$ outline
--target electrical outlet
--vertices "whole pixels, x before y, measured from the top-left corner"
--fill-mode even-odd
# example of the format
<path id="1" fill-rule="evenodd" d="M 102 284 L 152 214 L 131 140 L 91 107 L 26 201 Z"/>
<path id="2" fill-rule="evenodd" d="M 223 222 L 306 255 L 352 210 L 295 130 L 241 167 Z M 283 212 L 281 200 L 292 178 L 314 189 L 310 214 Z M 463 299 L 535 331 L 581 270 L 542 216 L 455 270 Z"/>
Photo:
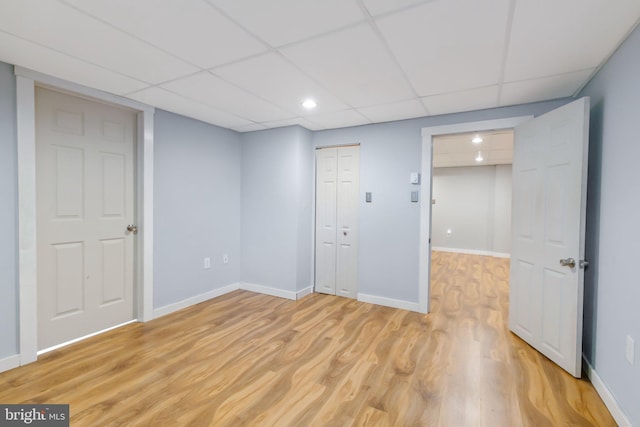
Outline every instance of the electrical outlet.
<path id="1" fill-rule="evenodd" d="M 634 365 L 635 351 L 635 342 L 631 336 L 627 335 L 626 348 L 626 358 L 629 363 L 633 366 Z"/>
<path id="2" fill-rule="evenodd" d="M 229 258 L 228 254 L 223 254 L 222 260 L 224 264 L 228 264 L 229 262 Z"/>
<path id="3" fill-rule="evenodd" d="M 205 257 L 203 261 L 203 268 L 206 269 L 210 269 L 211 267 L 211 261 L 210 257 Z"/>

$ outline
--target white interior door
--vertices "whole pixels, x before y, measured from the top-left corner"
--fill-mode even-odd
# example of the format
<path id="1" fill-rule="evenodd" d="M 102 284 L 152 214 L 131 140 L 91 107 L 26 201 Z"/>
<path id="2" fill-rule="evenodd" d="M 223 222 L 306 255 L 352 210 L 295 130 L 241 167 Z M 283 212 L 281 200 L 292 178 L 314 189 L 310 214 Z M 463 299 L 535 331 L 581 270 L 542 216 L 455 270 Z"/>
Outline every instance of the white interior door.
<path id="1" fill-rule="evenodd" d="M 357 298 L 358 262 L 358 203 L 359 181 L 359 145 L 338 148 L 337 199 L 337 227 L 336 295 L 352 298 Z"/>
<path id="2" fill-rule="evenodd" d="M 315 288 L 317 292 L 335 295 L 336 291 L 336 250 L 337 230 L 336 226 L 337 218 L 337 168 L 338 162 L 337 158 L 338 148 L 325 148 L 316 151 L 316 215 Z"/>
<path id="3" fill-rule="evenodd" d="M 322 148 L 316 151 L 316 242 L 315 289 L 319 292 L 353 298 L 357 296 L 358 266 L 358 202 L 359 180 L 359 146 Z"/>
<path id="4" fill-rule="evenodd" d="M 585 228 L 589 109 L 589 98 L 583 98 L 521 125 L 515 128 L 513 172 L 513 211 L 509 322 L 511 330 L 550 359 L 576 377 L 581 375 L 583 287 L 584 232 Z"/>
<path id="5" fill-rule="evenodd" d="M 134 161 L 135 113 L 130 111 L 42 88 L 36 88 L 37 243 L 38 273 L 38 349 L 47 348 L 133 319 L 134 236 L 126 231 L 128 225 L 134 222 Z"/>

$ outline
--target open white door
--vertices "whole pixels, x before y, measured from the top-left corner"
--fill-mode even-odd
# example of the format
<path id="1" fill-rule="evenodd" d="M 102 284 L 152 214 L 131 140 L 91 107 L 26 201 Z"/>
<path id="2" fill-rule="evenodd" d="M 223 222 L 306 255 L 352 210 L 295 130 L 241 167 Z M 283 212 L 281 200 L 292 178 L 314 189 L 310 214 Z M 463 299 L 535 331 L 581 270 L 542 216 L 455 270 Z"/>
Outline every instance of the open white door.
<path id="1" fill-rule="evenodd" d="M 583 98 L 516 127 L 513 166 L 513 210 L 509 324 L 512 331 L 561 367 L 576 377 L 581 375 L 582 320 L 583 312 L 583 272 L 589 113 L 589 98 Z"/>

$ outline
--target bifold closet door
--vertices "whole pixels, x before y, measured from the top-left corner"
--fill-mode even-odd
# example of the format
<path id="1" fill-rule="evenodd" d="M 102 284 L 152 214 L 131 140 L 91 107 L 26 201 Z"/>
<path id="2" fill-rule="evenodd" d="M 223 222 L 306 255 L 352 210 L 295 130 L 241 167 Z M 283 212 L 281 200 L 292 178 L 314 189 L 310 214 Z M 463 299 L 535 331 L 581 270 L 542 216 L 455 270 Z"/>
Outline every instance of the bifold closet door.
<path id="1" fill-rule="evenodd" d="M 316 242 L 316 291 L 345 297 L 356 298 L 358 275 L 357 265 L 358 261 L 358 226 L 359 156 L 359 145 L 318 149 L 316 153 Z"/>

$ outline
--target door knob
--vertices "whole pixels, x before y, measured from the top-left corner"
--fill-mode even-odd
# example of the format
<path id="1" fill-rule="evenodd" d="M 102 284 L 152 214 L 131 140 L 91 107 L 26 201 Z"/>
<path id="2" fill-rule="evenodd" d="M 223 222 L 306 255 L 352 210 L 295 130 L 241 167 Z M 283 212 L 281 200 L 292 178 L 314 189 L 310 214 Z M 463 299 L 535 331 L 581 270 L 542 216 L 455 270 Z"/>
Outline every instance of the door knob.
<path id="1" fill-rule="evenodd" d="M 571 258 L 568 258 L 564 259 L 560 259 L 560 265 L 562 266 L 566 266 L 573 269 L 573 267 L 574 269 L 576 264 L 575 259 Z"/>
<path id="2" fill-rule="evenodd" d="M 131 225 L 127 225 L 126 231 L 129 233 L 137 234 L 138 230 L 137 226 L 135 225 L 129 224 Z"/>

